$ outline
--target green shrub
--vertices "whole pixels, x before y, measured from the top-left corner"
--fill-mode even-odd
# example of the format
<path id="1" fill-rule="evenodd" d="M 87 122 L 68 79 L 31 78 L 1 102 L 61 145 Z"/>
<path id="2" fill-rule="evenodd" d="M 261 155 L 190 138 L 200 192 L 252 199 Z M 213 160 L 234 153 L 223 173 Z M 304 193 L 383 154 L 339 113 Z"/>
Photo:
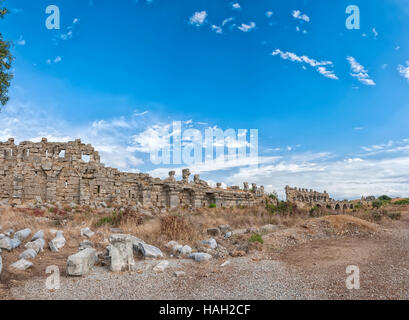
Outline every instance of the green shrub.
<path id="1" fill-rule="evenodd" d="M 310 209 L 309 213 L 310 217 L 315 217 L 319 216 L 321 212 L 319 207 L 315 206 L 314 206 Z"/>
<path id="2" fill-rule="evenodd" d="M 381 195 L 383 196 L 378 197 L 378 200 L 385 201 L 391 201 L 392 199 L 392 198 L 386 195 Z"/>
<path id="3" fill-rule="evenodd" d="M 395 205 L 402 205 L 409 204 L 409 198 L 405 198 L 407 199 L 401 199 L 394 202 L 392 203 Z"/>
<path id="4" fill-rule="evenodd" d="M 216 208 L 216 204 L 215 203 L 211 203 L 210 205 L 209 203 L 209 208 Z"/>
<path id="5" fill-rule="evenodd" d="M 123 213 L 121 212 L 117 213 L 116 211 L 113 211 L 111 215 L 105 216 L 101 218 L 97 221 L 95 225 L 96 227 L 100 227 L 104 225 L 111 225 L 115 227 L 117 227 L 119 224 L 122 218 Z"/>
<path id="6" fill-rule="evenodd" d="M 254 242 L 258 242 L 262 244 L 264 243 L 264 242 L 261 235 L 257 233 L 253 233 L 249 239 L 249 243 Z"/>
<path id="7" fill-rule="evenodd" d="M 378 200 L 373 201 L 372 204 L 373 208 L 379 209 L 381 206 L 385 204 L 385 202 L 381 200 L 378 199 Z"/>

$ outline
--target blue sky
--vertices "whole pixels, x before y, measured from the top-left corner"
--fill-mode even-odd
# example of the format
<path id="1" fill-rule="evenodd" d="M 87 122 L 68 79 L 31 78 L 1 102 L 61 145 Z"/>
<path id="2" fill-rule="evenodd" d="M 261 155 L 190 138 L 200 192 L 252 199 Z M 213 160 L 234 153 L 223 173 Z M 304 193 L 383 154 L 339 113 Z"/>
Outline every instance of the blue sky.
<path id="1" fill-rule="evenodd" d="M 380 1 L 304 0 L 277 1 L 251 0 L 226 1 L 220 0 L 121 0 L 87 0 L 41 1 L 7 0 L 5 4 L 12 12 L 0 23 L 0 29 L 6 39 L 13 41 L 14 67 L 15 78 L 10 89 L 10 101 L 0 115 L 0 141 L 12 136 L 19 140 L 39 140 L 43 135 L 54 141 L 80 139 L 100 149 L 103 163 L 123 170 L 149 172 L 156 176 L 165 177 L 169 168 L 180 170 L 183 166 L 155 166 L 150 162 L 149 151 L 160 145 L 161 137 L 173 121 L 184 121 L 184 128 L 259 129 L 259 169 L 250 168 L 242 164 L 225 164 L 221 166 L 193 166 L 191 171 L 200 173 L 204 179 L 238 185 L 245 181 L 263 184 L 268 191 L 277 190 L 282 197 L 285 184 L 327 191 L 336 198 L 353 198 L 371 194 L 408 195 L 409 169 L 409 51 L 409 4 L 403 0 Z M 60 7 L 61 30 L 47 30 L 45 9 L 50 3 Z M 345 25 L 347 6 L 352 4 L 360 7 L 360 30 L 348 30 Z"/>

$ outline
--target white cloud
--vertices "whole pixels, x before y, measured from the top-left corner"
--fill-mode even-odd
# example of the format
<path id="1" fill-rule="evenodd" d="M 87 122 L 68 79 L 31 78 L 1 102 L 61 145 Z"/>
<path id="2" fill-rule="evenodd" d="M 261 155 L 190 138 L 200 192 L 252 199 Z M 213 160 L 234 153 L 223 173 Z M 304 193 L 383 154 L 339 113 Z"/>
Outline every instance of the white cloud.
<path id="1" fill-rule="evenodd" d="M 234 10 L 241 10 L 241 7 L 239 3 L 232 3 L 231 5 Z"/>
<path id="2" fill-rule="evenodd" d="M 254 29 L 256 26 L 255 22 L 251 22 L 248 24 L 244 24 L 244 23 L 240 26 L 237 28 L 244 32 L 248 32 Z"/>
<path id="3" fill-rule="evenodd" d="M 16 43 L 18 44 L 16 45 L 25 46 L 26 44 L 26 39 L 25 41 L 21 35 L 19 39 Z"/>
<path id="4" fill-rule="evenodd" d="M 375 28 L 372 28 L 372 31 L 374 35 L 374 39 L 377 39 L 378 35 L 378 33 Z"/>
<path id="5" fill-rule="evenodd" d="M 266 13 L 265 11 L 265 16 L 268 18 L 272 17 L 273 13 L 272 11 L 267 11 Z"/>
<path id="6" fill-rule="evenodd" d="M 351 56 L 348 56 L 347 59 L 350 64 L 351 68 L 351 72 L 350 74 L 351 76 L 356 78 L 363 84 L 371 86 L 375 86 L 376 84 L 369 76 L 368 72 L 361 64 L 357 62 L 355 58 Z"/>
<path id="7" fill-rule="evenodd" d="M 305 14 L 301 14 L 301 11 L 297 10 L 293 10 L 292 12 L 292 16 L 296 19 L 302 20 L 306 22 L 309 22 L 310 20 L 309 16 L 308 16 Z"/>
<path id="8" fill-rule="evenodd" d="M 219 34 L 221 34 L 223 31 L 221 27 L 220 26 L 212 25 L 211 28 L 212 30 Z"/>
<path id="9" fill-rule="evenodd" d="M 232 21 L 236 18 L 233 17 L 229 17 L 229 18 L 224 19 L 222 23 L 222 27 L 223 26 Z"/>
<path id="10" fill-rule="evenodd" d="M 279 49 L 277 49 L 271 54 L 274 56 L 279 55 L 282 59 L 287 60 L 289 60 L 293 62 L 297 62 L 302 64 L 306 64 L 316 69 L 319 73 L 328 78 L 332 79 L 337 80 L 338 78 L 333 71 L 327 69 L 326 65 L 327 66 L 333 67 L 333 63 L 330 61 L 318 61 L 309 57 L 304 55 L 302 56 L 298 56 L 297 54 L 290 52 L 284 52 Z"/>
<path id="11" fill-rule="evenodd" d="M 397 69 L 401 76 L 408 80 L 409 82 L 409 61 L 406 61 L 406 67 L 402 65 L 399 64 L 397 68 Z"/>
<path id="12" fill-rule="evenodd" d="M 207 13 L 206 11 L 199 11 L 201 12 L 196 12 L 190 17 L 189 22 L 192 25 L 194 25 L 198 27 L 204 24 L 208 14 Z"/>
<path id="13" fill-rule="evenodd" d="M 46 63 L 49 64 L 51 64 L 55 63 L 54 64 L 58 63 L 62 61 L 62 58 L 59 56 L 58 56 L 52 60 L 51 59 L 47 59 Z"/>

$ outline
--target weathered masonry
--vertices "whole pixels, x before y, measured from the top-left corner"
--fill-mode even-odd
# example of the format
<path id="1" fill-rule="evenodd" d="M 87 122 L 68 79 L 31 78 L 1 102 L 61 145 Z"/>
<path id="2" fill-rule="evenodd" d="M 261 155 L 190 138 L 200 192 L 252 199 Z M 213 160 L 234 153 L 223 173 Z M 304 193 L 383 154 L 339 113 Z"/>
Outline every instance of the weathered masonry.
<path id="1" fill-rule="evenodd" d="M 169 177 L 163 180 L 141 173 L 124 173 L 114 168 L 106 167 L 100 161 L 100 156 L 91 145 L 81 143 L 80 139 L 64 143 L 58 142 L 49 142 L 44 138 L 38 143 L 25 141 L 16 145 L 12 137 L 6 142 L 0 142 L 0 199 L 19 204 L 40 199 L 45 202 L 58 202 L 62 204 L 99 205 L 104 202 L 122 205 L 132 205 L 139 204 L 161 208 L 190 207 L 206 207 L 213 203 L 218 207 L 249 206 L 265 202 L 264 190 L 262 186 L 258 188 L 254 183 L 250 190 L 248 183 L 244 183 L 244 189 L 234 186 L 222 190 L 220 182 L 215 189 L 211 187 L 196 174 L 193 181 L 189 181 L 190 173 L 188 169 L 183 170 L 183 177 L 181 181 L 176 181 L 174 171 L 169 172 Z"/>
<path id="2" fill-rule="evenodd" d="M 321 193 L 311 189 L 297 188 L 298 187 L 292 188 L 286 185 L 285 189 L 286 195 L 286 200 L 294 203 L 301 208 L 304 207 L 311 207 L 315 206 L 320 207 L 336 210 L 342 210 L 353 209 L 355 202 L 351 201 L 338 201 L 330 198 L 329 194 L 325 191 Z M 370 201 L 362 197 L 361 202 L 369 203 Z"/>

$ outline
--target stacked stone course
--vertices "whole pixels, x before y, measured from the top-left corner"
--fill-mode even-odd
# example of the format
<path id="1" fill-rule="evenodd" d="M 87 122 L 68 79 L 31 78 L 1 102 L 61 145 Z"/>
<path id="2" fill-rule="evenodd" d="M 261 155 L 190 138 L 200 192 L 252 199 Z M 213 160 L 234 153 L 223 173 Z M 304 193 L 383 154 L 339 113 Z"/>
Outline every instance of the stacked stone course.
<path id="1" fill-rule="evenodd" d="M 8 200 L 13 203 L 19 204 L 41 200 L 45 202 L 57 202 L 64 204 L 92 205 L 96 206 L 109 202 L 119 205 L 139 205 L 162 208 L 190 207 L 192 208 L 205 207 L 215 203 L 217 207 L 250 206 L 265 203 L 264 187 L 257 188 L 254 183 L 252 189 L 248 189 L 248 183 L 244 183 L 244 191 L 237 187 L 229 187 L 222 190 L 220 182 L 215 189 L 211 187 L 197 175 L 194 175 L 193 181 L 189 181 L 190 174 L 189 169 L 183 169 L 181 182 L 176 180 L 174 171 L 170 171 L 167 179 L 154 178 L 145 173 L 133 173 L 121 172 L 115 168 L 107 167 L 101 163 L 99 153 L 89 144 L 83 144 L 80 139 L 68 142 L 48 142 L 45 137 L 38 143 L 26 141 L 16 145 L 12 137 L 6 142 L 0 142 L 0 200 Z"/>

